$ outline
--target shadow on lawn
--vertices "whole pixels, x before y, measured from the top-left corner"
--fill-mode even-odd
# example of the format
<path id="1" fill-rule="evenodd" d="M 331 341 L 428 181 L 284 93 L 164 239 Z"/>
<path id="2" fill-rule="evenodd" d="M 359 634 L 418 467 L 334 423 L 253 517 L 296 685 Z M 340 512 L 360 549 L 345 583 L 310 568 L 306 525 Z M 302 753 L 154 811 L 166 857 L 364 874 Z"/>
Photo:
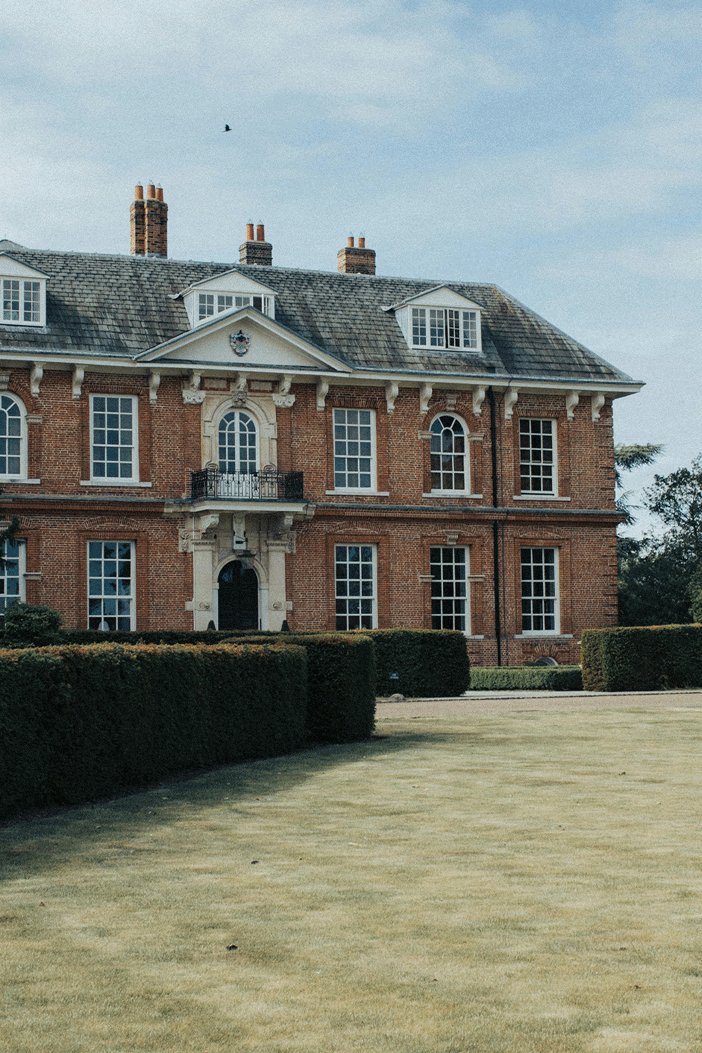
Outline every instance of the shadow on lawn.
<path id="1" fill-rule="evenodd" d="M 456 729 L 452 731 L 395 731 L 391 734 L 381 733 L 359 743 L 319 746 L 276 757 L 243 762 L 206 771 L 188 772 L 164 782 L 110 799 L 38 812 L 10 820 L 0 826 L 0 880 L 17 877 L 20 870 L 26 874 L 60 866 L 69 858 L 88 850 L 98 842 L 126 842 L 148 835 L 150 828 L 161 828 L 226 801 L 229 806 L 256 799 L 268 800 L 334 767 L 392 755 L 426 744 L 465 738 L 467 744 L 486 738 L 478 730 Z"/>

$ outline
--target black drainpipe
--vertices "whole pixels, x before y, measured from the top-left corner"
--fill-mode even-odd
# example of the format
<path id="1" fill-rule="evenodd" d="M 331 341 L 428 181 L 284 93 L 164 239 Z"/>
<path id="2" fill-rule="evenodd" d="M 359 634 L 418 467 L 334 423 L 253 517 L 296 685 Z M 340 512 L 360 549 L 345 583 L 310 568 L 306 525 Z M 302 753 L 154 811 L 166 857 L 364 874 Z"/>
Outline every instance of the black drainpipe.
<path id="1" fill-rule="evenodd" d="M 499 533 L 498 522 L 496 519 L 493 523 L 493 563 L 495 628 L 497 651 L 497 661 L 498 667 L 502 665 L 501 627 L 500 580 L 499 547 Z M 492 489 L 493 507 L 498 508 L 497 438 L 496 427 L 496 408 L 494 390 L 489 386 L 487 393 L 490 406 L 491 439 L 492 475 Z"/>

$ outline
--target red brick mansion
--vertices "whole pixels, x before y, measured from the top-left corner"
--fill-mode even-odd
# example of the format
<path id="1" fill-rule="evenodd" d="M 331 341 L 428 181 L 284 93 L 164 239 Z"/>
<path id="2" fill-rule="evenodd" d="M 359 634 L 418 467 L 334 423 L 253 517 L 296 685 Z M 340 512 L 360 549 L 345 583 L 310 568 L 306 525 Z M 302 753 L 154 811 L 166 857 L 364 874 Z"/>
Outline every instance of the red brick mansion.
<path id="1" fill-rule="evenodd" d="M 248 226 L 238 264 L 181 262 L 167 258 L 167 211 L 160 189 L 138 187 L 131 212 L 132 256 L 38 251 L 0 240 L 0 455 L 1 517 L 19 516 L 21 527 L 0 572 L 0 607 L 18 598 L 59 608 L 69 627 L 136 629 L 240 628 L 347 629 L 370 627 L 451 628 L 465 632 L 474 662 L 517 664 L 548 654 L 559 662 L 578 661 L 580 632 L 617 621 L 612 407 L 641 386 L 491 284 L 385 278 L 375 274 L 375 255 L 361 240 L 339 251 L 336 273 L 275 267 L 263 227 Z"/>

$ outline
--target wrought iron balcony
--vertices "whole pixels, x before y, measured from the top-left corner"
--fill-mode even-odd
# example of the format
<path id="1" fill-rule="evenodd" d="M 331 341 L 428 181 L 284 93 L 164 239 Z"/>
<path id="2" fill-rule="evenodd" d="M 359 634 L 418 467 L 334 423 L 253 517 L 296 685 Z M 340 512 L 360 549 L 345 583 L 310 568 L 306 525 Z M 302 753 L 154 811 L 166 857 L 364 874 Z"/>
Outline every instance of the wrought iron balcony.
<path id="1" fill-rule="evenodd" d="M 253 501 L 283 501 L 296 502 L 303 501 L 303 472 L 282 472 L 275 470 L 266 470 L 244 473 L 222 473 L 216 468 L 208 468 L 200 471 L 191 472 L 191 500 L 200 500 L 208 498 Z"/>

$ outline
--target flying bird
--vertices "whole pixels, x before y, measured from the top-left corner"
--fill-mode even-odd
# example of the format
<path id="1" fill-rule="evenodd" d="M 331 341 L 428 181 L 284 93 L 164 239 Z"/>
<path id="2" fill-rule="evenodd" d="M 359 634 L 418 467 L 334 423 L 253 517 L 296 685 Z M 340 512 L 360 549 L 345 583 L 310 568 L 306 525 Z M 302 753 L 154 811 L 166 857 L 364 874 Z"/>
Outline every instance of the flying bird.
<path id="1" fill-rule="evenodd" d="M 224 132 L 228 132 L 232 130 L 230 126 L 227 124 L 225 124 Z"/>

